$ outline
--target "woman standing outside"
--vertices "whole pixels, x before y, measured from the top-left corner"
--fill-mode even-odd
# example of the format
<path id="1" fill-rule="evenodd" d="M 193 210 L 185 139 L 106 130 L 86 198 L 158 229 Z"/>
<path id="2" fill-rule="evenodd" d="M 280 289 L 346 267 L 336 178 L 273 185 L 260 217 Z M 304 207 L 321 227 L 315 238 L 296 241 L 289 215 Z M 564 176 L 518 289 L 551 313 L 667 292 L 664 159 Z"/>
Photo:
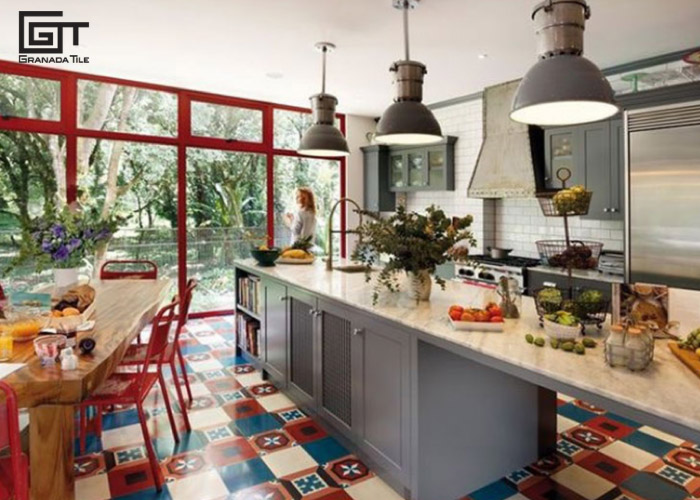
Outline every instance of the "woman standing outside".
<path id="1" fill-rule="evenodd" d="M 284 220 L 291 231 L 291 244 L 300 239 L 305 239 L 310 237 L 310 244 L 315 244 L 316 218 L 316 210 L 315 197 L 313 191 L 307 187 L 301 187 L 297 189 L 296 200 L 298 208 L 295 214 L 287 213 Z"/>

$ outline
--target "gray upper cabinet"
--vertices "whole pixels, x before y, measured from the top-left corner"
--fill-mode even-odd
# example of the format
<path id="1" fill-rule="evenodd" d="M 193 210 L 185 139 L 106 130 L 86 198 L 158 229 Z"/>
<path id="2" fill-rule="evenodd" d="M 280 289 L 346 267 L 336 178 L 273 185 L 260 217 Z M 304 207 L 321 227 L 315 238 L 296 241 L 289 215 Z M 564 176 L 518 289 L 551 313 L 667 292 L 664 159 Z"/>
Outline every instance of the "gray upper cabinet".
<path id="1" fill-rule="evenodd" d="M 274 281 L 263 279 L 265 298 L 264 320 L 265 334 L 265 350 L 267 363 L 266 367 L 269 374 L 274 381 L 283 387 L 286 387 L 288 374 L 287 365 L 287 307 L 288 299 L 286 286 Z"/>
<path id="2" fill-rule="evenodd" d="M 558 168 L 567 167 L 572 173 L 572 177 L 567 186 L 582 184 L 594 193 L 587 218 L 597 220 L 622 220 L 624 216 L 623 210 L 624 190 L 624 127 L 621 119 L 606 121 L 572 127 L 562 127 L 547 129 L 545 133 L 545 169 L 544 176 L 546 188 L 561 189 L 561 183 L 556 176 Z"/>
<path id="3" fill-rule="evenodd" d="M 392 211 L 396 208 L 395 193 L 389 190 L 390 177 L 389 147 L 381 145 L 375 145 L 362 148 L 364 159 L 364 209 L 375 212 Z M 399 175 L 403 175 L 403 167 L 398 168 Z"/>

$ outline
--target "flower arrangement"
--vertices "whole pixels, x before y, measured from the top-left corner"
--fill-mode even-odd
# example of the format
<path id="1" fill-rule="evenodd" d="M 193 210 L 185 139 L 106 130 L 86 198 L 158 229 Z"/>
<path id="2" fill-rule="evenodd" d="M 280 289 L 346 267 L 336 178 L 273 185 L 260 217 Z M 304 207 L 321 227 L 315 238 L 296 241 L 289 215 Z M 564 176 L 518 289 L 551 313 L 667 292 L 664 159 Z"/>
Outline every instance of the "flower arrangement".
<path id="1" fill-rule="evenodd" d="M 383 286 L 390 291 L 399 291 L 399 284 L 397 274 L 403 271 L 413 276 L 433 274 L 438 266 L 452 260 L 454 255 L 450 251 L 458 242 L 461 247 L 476 245 L 476 241 L 469 228 L 474 219 L 470 215 L 454 220 L 446 216 L 444 212 L 433 205 L 427 208 L 425 214 L 406 211 L 405 207 L 400 205 L 395 214 L 387 218 L 382 218 L 375 213 L 366 211 L 361 212 L 369 219 L 357 229 L 359 240 L 351 258 L 367 265 L 366 280 L 371 281 L 370 269 L 377 261 L 380 255 L 385 254 L 389 256 L 389 260 L 379 273 L 373 296 L 374 304 L 378 301 L 379 288 Z M 436 275 L 435 280 L 444 290 L 445 281 Z"/>
<path id="2" fill-rule="evenodd" d="M 93 257 L 94 253 L 104 248 L 118 228 L 121 219 L 114 216 L 103 218 L 95 208 L 82 209 L 72 206 L 68 206 L 57 212 L 32 219 L 23 229 L 19 255 L 5 272 L 16 266 L 29 262 L 35 263 L 37 272 L 48 268 L 59 269 L 66 269 L 80 267 L 84 259 Z"/>

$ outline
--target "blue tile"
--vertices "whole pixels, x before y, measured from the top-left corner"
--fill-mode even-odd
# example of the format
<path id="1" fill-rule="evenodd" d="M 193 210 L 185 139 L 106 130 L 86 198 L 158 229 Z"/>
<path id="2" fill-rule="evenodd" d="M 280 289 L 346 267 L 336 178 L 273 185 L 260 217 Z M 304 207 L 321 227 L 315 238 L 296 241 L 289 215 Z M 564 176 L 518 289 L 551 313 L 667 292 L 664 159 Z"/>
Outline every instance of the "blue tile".
<path id="1" fill-rule="evenodd" d="M 653 436 L 646 434 L 640 431 L 636 431 L 620 440 L 648 452 L 659 457 L 661 457 L 676 447 L 676 446 Z"/>
<path id="2" fill-rule="evenodd" d="M 114 500 L 171 500 L 171 497 L 166 487 L 164 487 L 162 491 L 158 493 L 155 488 L 150 488 L 126 495 L 117 497 L 114 497 Z"/>
<path id="3" fill-rule="evenodd" d="M 583 423 L 598 416 L 594 413 L 579 407 L 572 403 L 568 403 L 563 405 L 558 408 L 558 413 L 563 416 L 570 419 L 580 423 Z"/>
<path id="4" fill-rule="evenodd" d="M 209 352 L 211 350 L 208 346 L 201 344 L 186 345 L 182 344 L 181 349 L 183 355 L 194 354 Z"/>
<path id="5" fill-rule="evenodd" d="M 199 450 L 204 448 L 206 443 L 196 432 L 186 433 L 181 431 L 180 436 L 180 442 L 176 444 L 171 435 L 155 439 L 152 440 L 156 454 L 161 461 L 171 456 L 189 451 Z"/>
<path id="6" fill-rule="evenodd" d="M 105 413 L 103 416 L 103 429 L 108 430 L 135 424 L 139 424 L 138 412 L 134 409 L 123 411 L 119 411 L 112 413 Z"/>
<path id="7" fill-rule="evenodd" d="M 236 426 L 243 436 L 247 437 L 264 432 L 269 430 L 278 429 L 282 427 L 281 423 L 270 414 L 262 414 L 234 421 Z"/>
<path id="8" fill-rule="evenodd" d="M 97 438 L 94 434 L 88 434 L 86 438 L 86 443 L 85 448 L 81 453 L 80 448 L 80 442 L 78 437 L 74 441 L 74 450 L 75 456 L 79 456 L 103 451 L 101 440 Z"/>
<path id="9" fill-rule="evenodd" d="M 640 472 L 630 478 L 620 485 L 623 488 L 644 498 L 658 500 L 683 500 L 688 497 L 687 493 L 682 489 L 674 486 L 651 473 Z"/>
<path id="10" fill-rule="evenodd" d="M 636 429 L 637 428 L 641 427 L 641 424 L 631 419 L 609 412 L 605 414 L 606 417 L 628 426 Z"/>
<path id="11" fill-rule="evenodd" d="M 239 364 L 243 364 L 242 359 L 243 358 L 233 356 L 232 357 L 228 357 L 220 358 L 219 360 L 221 364 L 225 367 L 229 367 L 234 366 Z"/>
<path id="12" fill-rule="evenodd" d="M 327 437 L 309 443 L 303 444 L 303 448 L 315 459 L 318 464 L 323 465 L 338 458 L 349 455 L 349 451 L 338 442 L 338 441 L 331 437 Z"/>
<path id="13" fill-rule="evenodd" d="M 498 481 L 491 484 L 472 493 L 469 497 L 473 500 L 504 500 L 518 493 L 517 489 L 504 479 Z"/>
<path id="14" fill-rule="evenodd" d="M 276 480 L 275 476 L 260 458 L 255 458 L 250 460 L 232 465 L 222 467 L 217 469 L 222 479 L 231 493 L 269 481 Z"/>

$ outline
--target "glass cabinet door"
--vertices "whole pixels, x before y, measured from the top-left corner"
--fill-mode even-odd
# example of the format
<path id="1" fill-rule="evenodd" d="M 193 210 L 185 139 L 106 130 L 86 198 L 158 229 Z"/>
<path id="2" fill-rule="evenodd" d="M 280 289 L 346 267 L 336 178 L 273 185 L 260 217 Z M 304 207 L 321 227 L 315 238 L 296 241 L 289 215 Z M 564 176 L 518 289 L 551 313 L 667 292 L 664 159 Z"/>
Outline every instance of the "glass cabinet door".
<path id="1" fill-rule="evenodd" d="M 444 188 L 445 182 L 445 156 L 444 151 L 428 151 L 429 177 L 428 185 L 433 188 L 441 189 Z"/>
<path id="2" fill-rule="evenodd" d="M 549 170 L 547 173 L 545 181 L 548 186 L 559 188 L 561 184 L 557 177 L 557 171 L 561 168 L 568 168 L 573 174 L 575 167 L 574 162 L 573 141 L 574 137 L 573 132 L 564 132 L 552 134 L 549 146 L 551 162 Z"/>
<path id="3" fill-rule="evenodd" d="M 404 181 L 403 177 L 404 169 L 404 159 L 403 155 L 399 154 L 397 155 L 392 155 L 390 159 L 390 187 L 397 188 L 404 187 Z"/>
<path id="4" fill-rule="evenodd" d="M 410 153 L 407 155 L 408 161 L 409 187 L 415 187 L 426 186 L 427 184 L 425 161 L 425 157 L 423 153 Z"/>

